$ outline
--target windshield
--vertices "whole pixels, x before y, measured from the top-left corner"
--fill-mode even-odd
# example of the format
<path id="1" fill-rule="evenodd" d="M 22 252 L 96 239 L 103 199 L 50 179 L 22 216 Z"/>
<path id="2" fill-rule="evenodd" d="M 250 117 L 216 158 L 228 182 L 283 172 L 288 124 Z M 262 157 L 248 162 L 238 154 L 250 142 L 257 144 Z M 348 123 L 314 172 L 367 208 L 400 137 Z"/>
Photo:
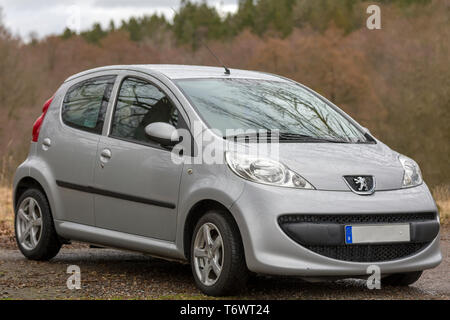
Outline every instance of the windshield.
<path id="1" fill-rule="evenodd" d="M 294 83 L 262 80 L 242 79 L 184 79 L 176 81 L 178 85 L 189 99 L 210 128 L 219 130 L 225 138 L 229 129 L 240 130 L 279 130 L 280 140 L 312 141 L 333 142 L 362 143 L 369 142 L 366 136 L 359 129 L 327 103 L 309 91 Z"/>

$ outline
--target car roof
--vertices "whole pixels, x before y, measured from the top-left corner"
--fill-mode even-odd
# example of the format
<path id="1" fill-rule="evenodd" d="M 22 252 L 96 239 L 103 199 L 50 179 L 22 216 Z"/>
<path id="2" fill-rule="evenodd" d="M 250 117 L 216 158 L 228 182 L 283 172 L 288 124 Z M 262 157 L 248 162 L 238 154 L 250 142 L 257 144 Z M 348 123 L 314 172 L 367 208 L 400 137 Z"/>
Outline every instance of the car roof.
<path id="1" fill-rule="evenodd" d="M 190 65 L 160 64 L 148 64 L 144 65 L 118 65 L 106 66 L 92 69 L 81 72 L 70 77 L 65 81 L 69 81 L 82 76 L 103 71 L 120 70 L 140 71 L 145 73 L 156 72 L 161 74 L 172 80 L 180 79 L 199 78 L 233 78 L 266 80 L 279 81 L 288 81 L 283 78 L 278 76 L 262 72 L 236 69 L 230 69 L 231 73 L 230 75 L 226 75 L 223 67 L 198 66 Z"/>

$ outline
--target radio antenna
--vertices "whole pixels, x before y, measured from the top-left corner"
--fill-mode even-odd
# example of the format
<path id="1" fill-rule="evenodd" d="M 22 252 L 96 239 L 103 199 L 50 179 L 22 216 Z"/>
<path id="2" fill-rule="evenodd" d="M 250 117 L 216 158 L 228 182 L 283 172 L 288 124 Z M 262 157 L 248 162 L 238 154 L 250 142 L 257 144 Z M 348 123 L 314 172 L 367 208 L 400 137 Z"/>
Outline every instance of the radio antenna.
<path id="1" fill-rule="evenodd" d="M 217 61 L 225 70 L 224 74 L 229 75 L 232 73 L 230 71 L 222 61 L 206 44 L 203 40 L 201 40 L 201 44 L 206 47 L 209 52 Z M 178 12 L 172 7 L 171 8 L 177 16 Z"/>
<path id="2" fill-rule="evenodd" d="M 224 74 L 229 75 L 232 73 L 230 71 L 221 60 L 220 58 L 219 60 L 219 57 L 215 55 L 213 51 L 202 41 L 202 43 L 208 50 L 211 54 L 213 56 L 214 56 L 217 61 L 225 70 Z"/>

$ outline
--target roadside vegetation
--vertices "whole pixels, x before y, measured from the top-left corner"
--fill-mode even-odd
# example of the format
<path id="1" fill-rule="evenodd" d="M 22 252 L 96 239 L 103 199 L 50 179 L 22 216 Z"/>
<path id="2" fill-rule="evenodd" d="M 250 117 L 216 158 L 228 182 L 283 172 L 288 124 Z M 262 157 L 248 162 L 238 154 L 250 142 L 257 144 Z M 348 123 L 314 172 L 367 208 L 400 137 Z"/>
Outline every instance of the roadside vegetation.
<path id="1" fill-rule="evenodd" d="M 445 225 L 449 225 L 450 223 L 450 187 L 447 185 L 442 185 L 434 187 L 433 192 L 433 196 L 436 202 L 440 212 L 441 224 Z"/>
<path id="2" fill-rule="evenodd" d="M 0 248 L 8 247 L 9 248 L 14 245 L 14 225 L 13 221 L 14 217 L 11 198 L 11 189 L 8 187 L 0 186 Z"/>

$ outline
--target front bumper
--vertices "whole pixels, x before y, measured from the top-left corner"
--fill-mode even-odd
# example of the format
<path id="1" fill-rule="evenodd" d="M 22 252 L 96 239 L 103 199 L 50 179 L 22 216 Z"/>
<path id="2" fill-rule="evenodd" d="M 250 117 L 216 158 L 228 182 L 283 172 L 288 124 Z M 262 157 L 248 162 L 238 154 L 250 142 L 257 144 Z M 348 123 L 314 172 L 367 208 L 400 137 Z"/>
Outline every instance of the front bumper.
<path id="1" fill-rule="evenodd" d="M 400 259 L 372 262 L 357 262 L 334 259 L 311 251 L 295 241 L 282 230 L 278 220 L 281 216 L 288 215 L 312 214 L 319 215 L 344 215 L 357 214 L 361 215 L 402 214 L 425 212 L 438 212 L 435 203 L 426 185 L 422 185 L 414 188 L 390 191 L 379 191 L 370 196 L 361 196 L 347 191 L 333 191 L 301 190 L 269 186 L 248 182 L 241 196 L 233 205 L 231 209 L 241 231 L 246 257 L 247 266 L 251 271 L 264 274 L 308 276 L 314 277 L 327 276 L 359 276 L 367 274 L 367 267 L 375 264 L 380 267 L 382 274 L 416 271 L 435 267 L 441 262 L 442 258 L 439 246 L 439 234 L 423 249 L 416 253 Z"/>

